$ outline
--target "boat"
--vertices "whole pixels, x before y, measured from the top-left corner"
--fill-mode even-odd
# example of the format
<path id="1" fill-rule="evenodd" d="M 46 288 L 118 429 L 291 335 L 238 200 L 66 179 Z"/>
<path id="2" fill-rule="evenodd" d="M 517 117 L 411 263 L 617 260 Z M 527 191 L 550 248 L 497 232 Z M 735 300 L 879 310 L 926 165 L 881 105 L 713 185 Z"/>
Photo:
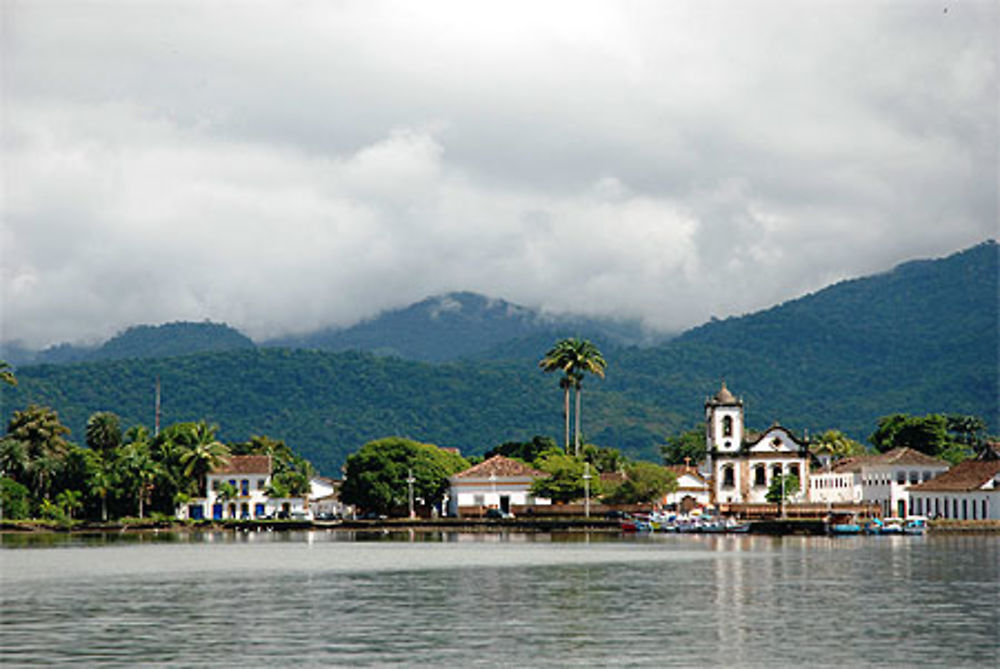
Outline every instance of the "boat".
<path id="1" fill-rule="evenodd" d="M 904 530 L 903 520 L 895 517 L 892 517 L 884 519 L 880 534 L 885 535 L 902 535 Z"/>
<path id="2" fill-rule="evenodd" d="M 904 534 L 911 535 L 920 535 L 924 534 L 927 528 L 927 518 L 923 516 L 908 516 L 903 527 Z"/>
<path id="3" fill-rule="evenodd" d="M 854 535 L 861 534 L 863 529 L 857 518 L 857 514 L 841 514 L 839 515 L 831 515 L 827 521 L 827 530 L 830 535 Z"/>

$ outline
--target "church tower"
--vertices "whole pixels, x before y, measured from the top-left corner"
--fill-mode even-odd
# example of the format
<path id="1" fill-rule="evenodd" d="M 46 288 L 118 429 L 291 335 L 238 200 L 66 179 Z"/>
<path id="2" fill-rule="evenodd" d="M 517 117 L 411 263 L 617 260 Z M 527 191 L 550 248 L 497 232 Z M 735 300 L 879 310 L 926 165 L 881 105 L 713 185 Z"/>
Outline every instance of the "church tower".
<path id="1" fill-rule="evenodd" d="M 739 452 L 744 436 L 743 402 L 732 395 L 723 381 L 721 388 L 714 397 L 707 400 L 705 405 L 706 415 L 706 434 L 708 453 L 713 454 L 734 454 Z"/>

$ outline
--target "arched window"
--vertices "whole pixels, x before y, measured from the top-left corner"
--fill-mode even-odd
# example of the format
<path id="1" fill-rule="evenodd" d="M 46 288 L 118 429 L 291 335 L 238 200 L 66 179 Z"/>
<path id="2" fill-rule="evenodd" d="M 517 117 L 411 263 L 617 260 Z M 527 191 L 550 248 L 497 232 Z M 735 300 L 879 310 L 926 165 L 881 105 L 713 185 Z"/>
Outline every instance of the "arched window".
<path id="1" fill-rule="evenodd" d="M 800 472 L 798 464 L 791 464 L 789 467 L 789 475 L 798 478 L 800 477 Z"/>
<path id="2" fill-rule="evenodd" d="M 722 487 L 727 488 L 731 488 L 735 486 L 734 467 L 728 464 L 723 466 L 722 471 Z"/>
<path id="3" fill-rule="evenodd" d="M 766 485 L 766 469 L 763 464 L 759 464 L 754 467 L 754 486 L 762 487 Z"/>
<path id="4" fill-rule="evenodd" d="M 780 464 L 776 464 L 772 466 L 772 478 L 776 478 L 782 476 L 783 472 L 782 465 Z"/>
<path id="5" fill-rule="evenodd" d="M 722 421 L 723 435 L 725 437 L 731 437 L 733 434 L 733 420 L 731 416 L 724 416 Z"/>

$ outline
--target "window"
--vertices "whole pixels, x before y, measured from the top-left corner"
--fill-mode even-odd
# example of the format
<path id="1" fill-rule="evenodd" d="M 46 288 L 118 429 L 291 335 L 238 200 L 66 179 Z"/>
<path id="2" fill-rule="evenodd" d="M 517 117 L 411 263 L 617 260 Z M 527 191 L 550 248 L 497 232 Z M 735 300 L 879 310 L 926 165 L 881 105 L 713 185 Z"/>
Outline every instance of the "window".
<path id="1" fill-rule="evenodd" d="M 219 488 L 220 483 L 218 479 L 213 479 L 211 485 L 211 487 L 213 491 L 217 491 Z"/>
<path id="2" fill-rule="evenodd" d="M 260 490 L 264 490 L 266 486 L 265 483 L 265 479 L 258 479 L 257 482 L 257 489 Z"/>
<path id="3" fill-rule="evenodd" d="M 754 486 L 762 487 L 766 485 L 766 470 L 764 465 L 756 465 L 754 469 Z"/>
<path id="4" fill-rule="evenodd" d="M 963 521 L 968 519 L 968 515 L 967 500 L 963 498 L 962 503 L 962 517 Z"/>
<path id="5" fill-rule="evenodd" d="M 240 483 L 240 492 L 242 496 L 249 496 L 249 479 L 243 479 Z"/>
<path id="6" fill-rule="evenodd" d="M 733 436 L 733 420 L 731 416 L 725 416 L 722 421 L 723 435 L 725 437 L 729 437 Z"/>
<path id="7" fill-rule="evenodd" d="M 897 484 L 906 484 L 906 471 L 898 471 L 896 476 L 896 480 Z"/>
<path id="8" fill-rule="evenodd" d="M 473 503 L 480 506 L 485 505 L 485 494 L 475 494 L 473 499 Z"/>
<path id="9" fill-rule="evenodd" d="M 782 476 L 783 470 L 782 465 L 778 464 L 772 466 L 772 479 L 778 477 Z"/>
<path id="10" fill-rule="evenodd" d="M 789 474 L 798 478 L 800 475 L 799 464 L 791 464 L 789 468 Z"/>
<path id="11" fill-rule="evenodd" d="M 914 499 L 914 512 L 917 516 L 922 514 L 922 499 L 918 497 Z"/>
<path id="12" fill-rule="evenodd" d="M 988 519 L 988 501 L 985 497 L 981 503 L 981 519 Z"/>
<path id="13" fill-rule="evenodd" d="M 911 471 L 909 474 L 909 484 L 915 484 L 920 482 L 920 476 L 919 472 L 915 471 Z"/>
<path id="14" fill-rule="evenodd" d="M 727 488 L 731 488 L 735 486 L 735 482 L 734 469 L 732 465 L 725 465 L 722 470 L 722 487 Z"/>
<path id="15" fill-rule="evenodd" d="M 932 472 L 928 471 L 923 471 L 922 476 L 922 480 L 925 481 L 929 481 L 933 476 Z"/>

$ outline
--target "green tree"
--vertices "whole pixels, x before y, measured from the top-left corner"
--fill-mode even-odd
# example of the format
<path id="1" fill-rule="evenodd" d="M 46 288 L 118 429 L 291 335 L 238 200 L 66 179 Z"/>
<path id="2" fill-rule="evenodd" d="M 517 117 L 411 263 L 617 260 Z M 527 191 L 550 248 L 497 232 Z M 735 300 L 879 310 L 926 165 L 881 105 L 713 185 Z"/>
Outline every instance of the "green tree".
<path id="1" fill-rule="evenodd" d="M 13 386 L 17 386 L 17 379 L 9 363 L 3 360 L 0 360 L 0 382 Z"/>
<path id="2" fill-rule="evenodd" d="M 798 492 L 800 487 L 800 482 L 798 477 L 792 473 L 788 475 L 780 475 L 773 477 L 765 496 L 766 501 L 770 503 L 780 503 L 787 500 Z"/>
<path id="3" fill-rule="evenodd" d="M 86 444 L 93 450 L 102 454 L 110 454 L 122 445 L 123 436 L 119 418 L 116 414 L 109 412 L 98 412 L 91 415 L 86 424 L 85 437 Z"/>
<path id="4" fill-rule="evenodd" d="M 829 429 L 813 439 L 810 448 L 811 452 L 817 456 L 829 458 L 833 462 L 849 457 L 863 455 L 868 451 L 862 444 L 848 437 L 840 430 Z"/>
<path id="5" fill-rule="evenodd" d="M 535 466 L 549 475 L 535 479 L 531 487 L 532 494 L 541 497 L 549 498 L 554 502 L 571 502 L 583 498 L 585 494 L 584 479 L 585 470 L 583 461 L 570 455 L 559 453 L 553 453 L 536 462 Z M 599 475 L 591 480 L 590 491 L 591 497 L 597 497 L 601 495 L 602 491 Z"/>
<path id="6" fill-rule="evenodd" d="M 74 513 L 83 507 L 82 496 L 82 492 L 75 490 L 62 490 L 56 497 L 56 503 L 69 520 L 73 519 Z"/>
<path id="7" fill-rule="evenodd" d="M 126 495 L 136 502 L 139 518 L 144 518 L 145 508 L 151 498 L 157 477 L 161 472 L 159 464 L 151 457 L 148 444 L 135 442 L 122 447 L 120 456 L 116 462 L 117 476 Z"/>
<path id="8" fill-rule="evenodd" d="M 550 437 L 536 436 L 527 442 L 506 442 L 487 451 L 484 455 L 484 459 L 499 455 L 519 460 L 527 464 L 532 464 L 545 454 L 554 451 L 558 452 L 559 448 L 555 440 Z"/>
<path id="9" fill-rule="evenodd" d="M 590 341 L 577 338 L 568 338 L 559 341 L 545 355 L 538 365 L 546 372 L 559 370 L 563 372 L 563 380 L 568 382 L 564 386 L 567 423 L 567 435 L 568 433 L 568 394 L 570 386 L 574 389 L 576 404 L 575 413 L 574 454 L 579 457 L 581 445 L 581 413 L 583 381 L 586 374 L 595 374 L 603 379 L 607 363 L 598 348 Z"/>
<path id="10" fill-rule="evenodd" d="M 26 482 L 26 472 L 30 461 L 25 443 L 17 439 L 6 437 L 0 440 L 0 471 L 12 479 L 22 483 Z"/>
<path id="11" fill-rule="evenodd" d="M 584 461 L 591 463 L 598 472 L 616 472 L 624 469 L 628 464 L 628 459 L 618 449 L 611 447 L 601 447 L 591 444 L 586 444 L 583 448 L 582 456 Z"/>
<path id="12" fill-rule="evenodd" d="M 181 451 L 179 459 L 184 477 L 196 482 L 200 495 L 206 495 L 206 482 L 208 473 L 223 466 L 231 455 L 229 449 L 215 438 L 216 426 L 209 426 L 204 420 L 197 423 L 189 423 L 176 426 L 174 439 Z"/>
<path id="13" fill-rule="evenodd" d="M 660 465 L 648 462 L 635 462 L 628 467 L 626 473 L 627 477 L 625 481 L 616 488 L 608 501 L 619 504 L 633 504 L 650 503 L 660 499 L 666 494 L 676 489 L 676 477 L 671 471 Z"/>
<path id="14" fill-rule="evenodd" d="M 887 452 L 898 447 L 908 447 L 934 457 L 938 457 L 947 450 L 952 443 L 948 430 L 948 419 L 942 414 L 929 414 L 925 416 L 913 416 L 905 414 L 895 414 L 879 418 L 877 430 L 868 439 L 879 452 Z"/>
<path id="15" fill-rule="evenodd" d="M 421 499 L 427 504 L 434 505 L 440 503 L 448 487 L 448 477 L 469 467 L 468 462 L 456 454 L 441 449 L 434 445 L 421 443 L 400 437 L 390 437 L 367 443 L 358 451 L 348 457 L 344 469 L 345 477 L 340 492 L 341 499 L 346 503 L 356 505 L 365 510 L 388 514 L 405 505 L 408 500 L 407 476 L 411 471 L 414 478 L 414 499 Z"/>
<path id="16" fill-rule="evenodd" d="M 15 480 L 5 477 L 0 477 L 0 511 L 2 511 L 2 518 L 11 519 L 23 519 L 30 516 L 30 494 L 28 488 Z"/>
<path id="17" fill-rule="evenodd" d="M 704 428 L 694 428 L 668 438 L 666 443 L 660 448 L 663 459 L 663 463 L 667 465 L 676 465 L 689 464 L 693 466 L 707 458 L 707 446 Z"/>

